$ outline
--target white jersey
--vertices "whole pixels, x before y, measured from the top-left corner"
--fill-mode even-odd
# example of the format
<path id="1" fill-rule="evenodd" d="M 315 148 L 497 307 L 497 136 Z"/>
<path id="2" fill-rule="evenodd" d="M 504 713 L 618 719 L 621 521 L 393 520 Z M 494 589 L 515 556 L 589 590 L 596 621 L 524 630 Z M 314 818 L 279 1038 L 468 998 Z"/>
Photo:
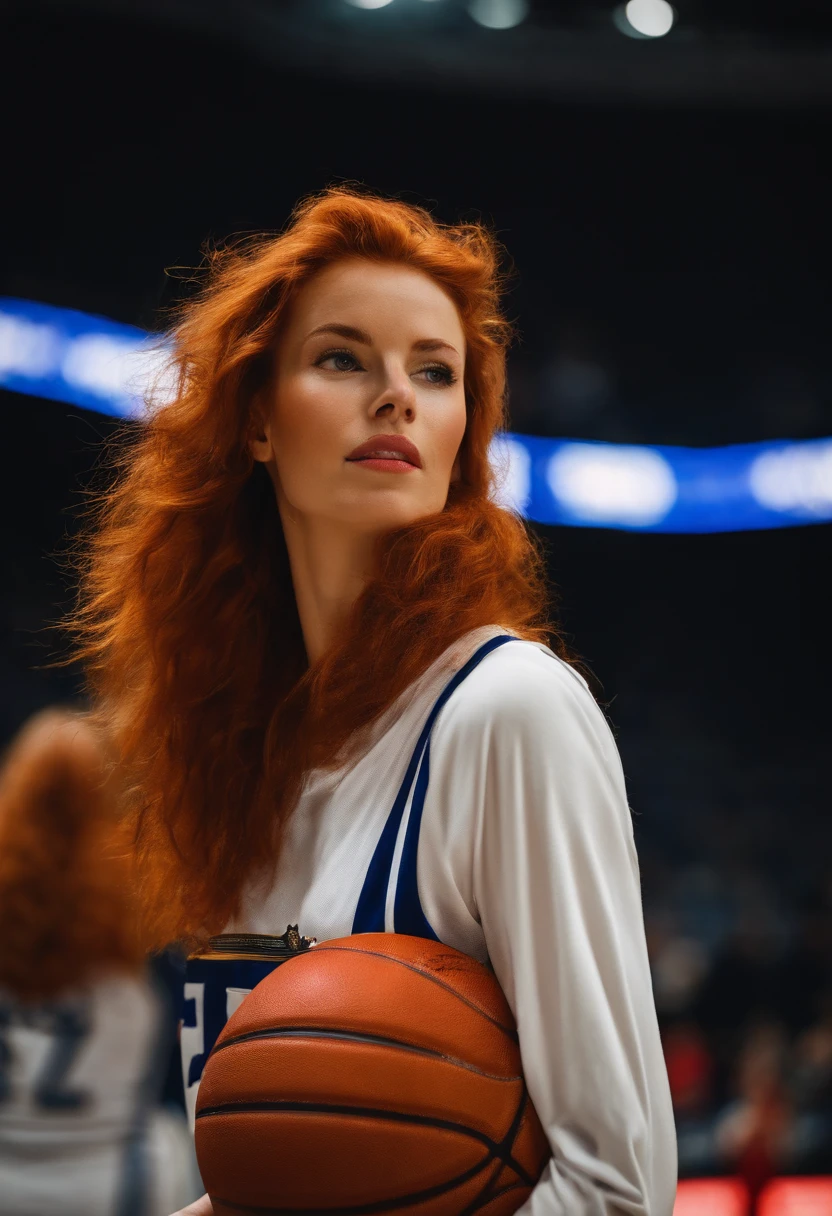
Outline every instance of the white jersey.
<path id="1" fill-rule="evenodd" d="M 337 773 L 311 772 L 289 824 L 275 880 L 248 884 L 240 916 L 226 932 L 282 935 L 290 924 L 319 942 L 368 931 L 398 932 L 436 939 L 491 965 L 515 1017 L 527 1089 L 551 1144 L 552 1158 L 517 1216 L 672 1216 L 677 1180 L 677 1146 L 669 1085 L 658 1028 L 644 929 L 639 869 L 621 763 L 611 731 L 582 678 L 544 645 L 521 640 L 498 626 L 472 631 L 454 644 L 384 713 L 358 763 Z M 239 977 L 218 996 L 204 981 L 206 960 L 194 960 L 186 991 L 183 1067 L 191 1116 L 204 1061 L 224 1021 L 245 995 Z"/>
<path id="2" fill-rule="evenodd" d="M 153 1109 L 172 1047 L 169 1003 L 144 975 L 111 977 L 48 1002 L 24 1004 L 0 990 L 0 1216 L 165 1216 L 195 1196 L 193 1160 L 184 1120 Z"/>

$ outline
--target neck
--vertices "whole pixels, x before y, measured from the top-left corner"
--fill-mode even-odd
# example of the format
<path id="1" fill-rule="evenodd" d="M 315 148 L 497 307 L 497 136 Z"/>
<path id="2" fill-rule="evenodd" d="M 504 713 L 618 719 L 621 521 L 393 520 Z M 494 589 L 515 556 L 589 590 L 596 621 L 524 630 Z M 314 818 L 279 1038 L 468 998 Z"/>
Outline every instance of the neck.
<path id="1" fill-rule="evenodd" d="M 282 507 L 280 511 L 291 571 L 299 618 L 309 664 L 313 666 L 331 645 L 366 583 L 371 563 L 375 536 L 341 527 L 331 520 L 302 518 Z"/>

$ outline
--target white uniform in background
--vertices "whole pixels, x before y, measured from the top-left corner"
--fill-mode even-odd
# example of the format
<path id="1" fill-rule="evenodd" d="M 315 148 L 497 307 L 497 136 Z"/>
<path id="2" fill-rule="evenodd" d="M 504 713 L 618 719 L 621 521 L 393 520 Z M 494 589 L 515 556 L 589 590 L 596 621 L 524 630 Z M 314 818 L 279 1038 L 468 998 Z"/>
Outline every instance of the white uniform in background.
<path id="1" fill-rule="evenodd" d="M 192 1147 L 185 1120 L 154 1106 L 164 1080 L 171 1047 L 170 1002 L 146 977 L 139 976 L 110 978 L 48 1002 L 26 1005 L 0 990 L 0 1216 L 167 1216 L 199 1194 Z"/>
<path id="2" fill-rule="evenodd" d="M 550 1141 L 553 1157 L 517 1216 L 671 1216 L 676 1193 L 677 1151 L 673 1110 L 654 1003 L 645 937 L 638 863 L 620 759 L 609 727 L 582 678 L 543 645 L 522 640 L 498 627 L 485 627 L 456 641 L 383 716 L 359 762 L 346 772 L 310 774 L 288 830 L 276 878 L 266 886 L 250 883 L 241 915 L 226 932 L 283 935 L 290 924 L 319 942 L 360 932 L 387 931 L 434 938 L 491 965 L 515 1016 L 527 1089 Z M 186 1093 L 191 1120 L 204 1061 L 225 1020 L 244 996 L 239 977 L 228 988 L 228 970 L 203 958 L 189 965 L 182 1044 Z M 271 968 L 258 963 L 248 988 Z"/>

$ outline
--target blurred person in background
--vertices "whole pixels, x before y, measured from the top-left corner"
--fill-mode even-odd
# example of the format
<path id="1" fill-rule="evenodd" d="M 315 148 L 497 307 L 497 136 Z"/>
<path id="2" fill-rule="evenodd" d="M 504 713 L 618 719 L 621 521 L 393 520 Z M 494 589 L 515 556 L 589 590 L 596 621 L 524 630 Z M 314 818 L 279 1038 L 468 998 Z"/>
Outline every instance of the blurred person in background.
<path id="1" fill-rule="evenodd" d="M 832 1173 L 832 986 L 823 992 L 819 999 L 820 1015 L 818 1021 L 801 1032 L 796 1038 L 792 1052 L 790 1086 L 796 1109 L 796 1114 L 791 1142 L 794 1168 L 800 1172 L 810 1174 Z"/>
<path id="2" fill-rule="evenodd" d="M 714 1137 L 717 1156 L 723 1166 L 737 1173 L 747 1183 L 753 1211 L 756 1200 L 766 1183 L 777 1173 L 788 1170 L 792 1163 L 794 1104 L 787 1085 L 788 1041 L 785 1029 L 777 1020 L 760 1018 L 748 1031 L 737 1061 L 735 1075 L 737 1097 L 723 1109 L 716 1122 Z"/>
<path id="3" fill-rule="evenodd" d="M 174 1023 L 160 987 L 153 981 L 136 933 L 125 849 L 119 849 L 119 828 L 113 814 L 115 776 L 107 775 L 106 752 L 83 715 L 57 708 L 35 715 L 11 743 L 0 771 L 0 1210 L 2 1216 L 155 1216 L 188 1202 L 197 1192 L 190 1139 L 183 1116 L 155 1108 Z"/>

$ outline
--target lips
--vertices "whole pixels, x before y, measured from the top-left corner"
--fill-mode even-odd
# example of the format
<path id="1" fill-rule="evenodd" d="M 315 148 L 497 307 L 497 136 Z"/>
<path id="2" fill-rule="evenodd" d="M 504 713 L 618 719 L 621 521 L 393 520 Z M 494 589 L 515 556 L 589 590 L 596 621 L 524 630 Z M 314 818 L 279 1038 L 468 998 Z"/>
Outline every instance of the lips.
<path id="1" fill-rule="evenodd" d="M 382 452 L 395 452 L 398 458 L 402 459 L 418 468 L 422 467 L 419 451 L 410 440 L 400 435 L 377 435 L 361 444 L 352 451 L 346 459 L 350 461 L 361 460 Z"/>

